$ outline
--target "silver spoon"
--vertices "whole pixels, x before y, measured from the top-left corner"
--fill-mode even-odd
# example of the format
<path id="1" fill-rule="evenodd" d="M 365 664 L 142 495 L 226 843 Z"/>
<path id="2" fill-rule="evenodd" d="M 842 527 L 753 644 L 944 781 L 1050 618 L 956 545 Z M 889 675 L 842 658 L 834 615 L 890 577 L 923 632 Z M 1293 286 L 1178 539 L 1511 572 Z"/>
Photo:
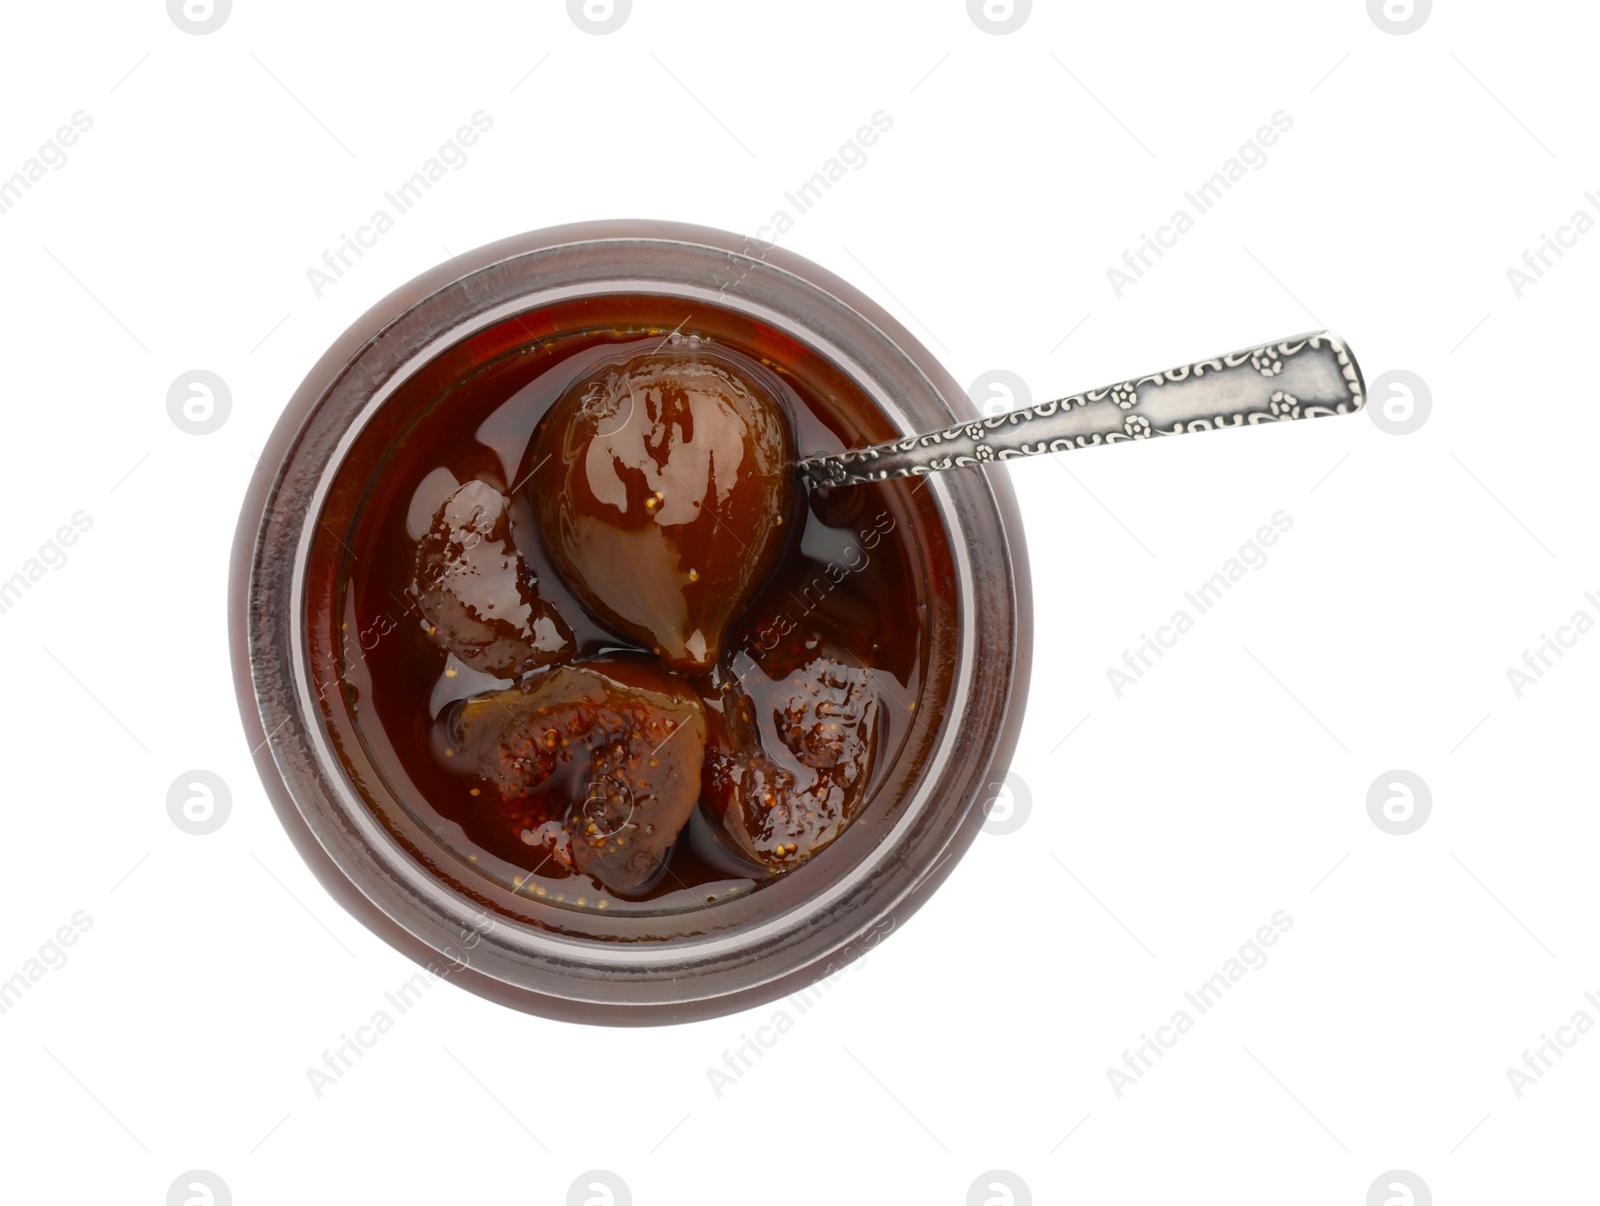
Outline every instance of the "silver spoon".
<path id="1" fill-rule="evenodd" d="M 1340 339 L 1324 330 L 1192 363 L 1013 412 L 973 420 L 943 430 L 802 460 L 796 468 L 812 487 L 837 487 L 978 465 L 1001 460 L 1168 435 L 1352 413 L 1363 408 L 1366 391 L 1354 356 Z"/>

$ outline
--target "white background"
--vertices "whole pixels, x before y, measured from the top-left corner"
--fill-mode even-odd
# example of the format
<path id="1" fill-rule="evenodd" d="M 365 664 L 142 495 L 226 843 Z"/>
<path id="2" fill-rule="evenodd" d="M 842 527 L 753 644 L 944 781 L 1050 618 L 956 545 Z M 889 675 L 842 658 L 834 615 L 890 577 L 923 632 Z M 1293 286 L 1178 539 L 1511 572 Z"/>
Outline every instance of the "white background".
<path id="1" fill-rule="evenodd" d="M 1385 33 L 1358 0 L 1217 5 L 1041 4 L 1014 34 L 985 33 L 956 0 L 869 4 L 638 1 L 617 33 L 585 33 L 559 3 L 351 4 L 240 0 L 215 34 L 183 33 L 157 1 L 10 6 L 5 19 L 0 177 L 19 169 L 79 109 L 94 125 L 0 220 L 7 387 L 0 579 L 20 570 L 80 510 L 93 527 L 4 615 L 6 867 L 0 979 L 18 971 L 79 910 L 93 925 L 1 1018 L 5 1199 L 159 1203 L 184 1169 L 212 1170 L 241 1202 L 561 1201 L 584 1169 L 613 1170 L 638 1202 L 963 1202 L 980 1172 L 1005 1169 L 1042 1202 L 1360 1203 L 1385 1169 L 1412 1170 L 1441 1202 L 1576 1201 L 1593 1192 L 1599 1035 L 1587 1034 L 1519 1099 L 1505 1073 L 1598 994 L 1593 633 L 1518 699 L 1505 672 L 1600 590 L 1591 523 L 1597 419 L 1591 349 L 1600 233 L 1588 232 L 1518 298 L 1506 273 L 1600 190 L 1592 121 L 1594 10 L 1575 4 L 1442 3 L 1415 34 Z M 1037 620 L 1033 694 L 1014 767 L 1033 799 L 1020 830 L 982 836 L 936 897 L 718 1096 L 706 1072 L 785 1005 L 669 1030 L 619 1031 L 545 1023 L 440 984 L 320 1099 L 305 1074 L 415 969 L 334 905 L 294 853 L 260 789 L 236 715 L 225 633 L 227 555 L 244 486 L 280 409 L 321 350 L 376 299 L 453 252 L 552 223 L 631 215 L 754 232 L 879 109 L 894 126 L 779 242 L 851 279 L 905 321 L 964 383 L 1003 367 L 1041 399 L 1322 325 L 1346 336 L 1369 377 L 1405 368 L 1430 386 L 1433 412 L 1414 434 L 1390 435 L 1364 416 L 1043 458 L 1011 469 L 1029 523 Z M 1281 509 L 1294 526 L 1236 589 L 1119 699 L 1105 673 Z M 454 170 L 319 299 L 305 274 L 479 109 L 495 124 Z M 1280 909 L 1294 925 L 1227 996 L 1119 1098 L 1106 1075 Z M 1106 275 L 1280 109 L 1294 126 L 1143 278 L 1117 296 Z M 1421 775 L 1433 793 L 1427 824 L 1398 838 L 1368 818 L 1368 787 L 1396 767 Z M 168 785 L 198 767 L 230 785 L 232 816 L 205 838 L 168 821 Z M 199 367 L 232 387 L 229 420 L 199 437 L 168 419 L 168 385 Z"/>

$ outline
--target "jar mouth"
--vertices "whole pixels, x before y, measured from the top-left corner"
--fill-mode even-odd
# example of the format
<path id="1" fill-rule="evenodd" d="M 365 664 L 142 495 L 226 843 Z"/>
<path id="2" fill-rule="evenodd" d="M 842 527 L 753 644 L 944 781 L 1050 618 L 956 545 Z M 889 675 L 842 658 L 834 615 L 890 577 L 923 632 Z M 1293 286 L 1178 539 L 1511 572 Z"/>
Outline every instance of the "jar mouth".
<path id="1" fill-rule="evenodd" d="M 534 232 L 471 252 L 401 288 L 353 325 L 309 374 L 280 422 L 252 483 L 235 548 L 233 637 L 240 704 L 264 781 L 290 833 L 329 889 L 362 920 L 415 959 L 477 991 L 530 1011 L 594 1021 L 662 1021 L 724 1012 L 779 995 L 828 973 L 909 914 L 972 840 L 1016 739 L 1030 651 L 1026 567 L 1015 503 L 1002 469 L 934 474 L 917 491 L 918 503 L 944 530 L 953 580 L 947 629 L 927 656 L 939 674 L 924 683 L 926 736 L 895 760 L 917 759 L 894 783 L 896 799 L 877 799 L 818 857 L 744 898 L 677 915 L 682 922 L 643 924 L 638 916 L 605 917 L 579 925 L 526 909 L 440 864 L 381 821 L 348 750 L 337 749 L 322 715 L 313 668 L 316 616 L 334 614 L 311 554 L 344 462 L 375 418 L 420 371 L 502 324 L 561 303 L 616 294 L 654 295 L 733 310 L 792 338 L 847 376 L 897 434 L 914 434 L 975 416 L 963 392 L 907 331 L 845 283 L 781 249 L 721 232 L 661 222 L 596 223 Z"/>

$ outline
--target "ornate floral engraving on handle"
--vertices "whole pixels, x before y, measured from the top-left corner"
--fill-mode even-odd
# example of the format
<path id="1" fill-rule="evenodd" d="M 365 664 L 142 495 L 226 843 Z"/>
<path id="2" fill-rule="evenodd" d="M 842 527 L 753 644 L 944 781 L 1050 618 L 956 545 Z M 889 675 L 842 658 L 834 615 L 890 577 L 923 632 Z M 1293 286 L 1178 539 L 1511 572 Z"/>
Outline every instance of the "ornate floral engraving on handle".
<path id="1" fill-rule="evenodd" d="M 843 486 L 982 464 L 987 462 L 1168 435 L 1351 413 L 1363 407 L 1366 394 L 1358 365 L 1343 342 L 1328 332 L 1317 332 L 1201 361 L 993 417 L 974 420 L 940 431 L 800 461 L 798 470 L 813 487 Z"/>

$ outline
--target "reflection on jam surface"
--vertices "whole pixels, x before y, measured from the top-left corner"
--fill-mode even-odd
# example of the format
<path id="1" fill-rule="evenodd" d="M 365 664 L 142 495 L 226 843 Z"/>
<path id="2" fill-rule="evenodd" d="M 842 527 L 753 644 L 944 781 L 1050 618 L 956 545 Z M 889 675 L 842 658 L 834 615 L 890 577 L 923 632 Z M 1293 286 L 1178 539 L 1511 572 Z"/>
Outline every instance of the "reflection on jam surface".
<path id="1" fill-rule="evenodd" d="M 812 385 L 782 364 L 783 338 L 762 331 L 738 346 L 670 326 L 613 324 L 532 343 L 479 367 L 439 394 L 393 444 L 369 481 L 343 545 L 349 573 L 339 605 L 346 632 L 342 686 L 363 745 L 396 800 L 449 852 L 505 886 L 567 907 L 625 913 L 697 907 L 757 887 L 822 850 L 871 802 L 877 780 L 911 732 L 927 654 L 925 585 L 904 482 L 804 493 L 791 480 L 795 452 L 833 451 L 883 436 L 866 398 Z M 633 373 L 631 397 L 649 424 L 622 439 L 607 417 Z M 627 541 L 596 536 L 598 522 L 656 545 L 629 558 Z"/>

